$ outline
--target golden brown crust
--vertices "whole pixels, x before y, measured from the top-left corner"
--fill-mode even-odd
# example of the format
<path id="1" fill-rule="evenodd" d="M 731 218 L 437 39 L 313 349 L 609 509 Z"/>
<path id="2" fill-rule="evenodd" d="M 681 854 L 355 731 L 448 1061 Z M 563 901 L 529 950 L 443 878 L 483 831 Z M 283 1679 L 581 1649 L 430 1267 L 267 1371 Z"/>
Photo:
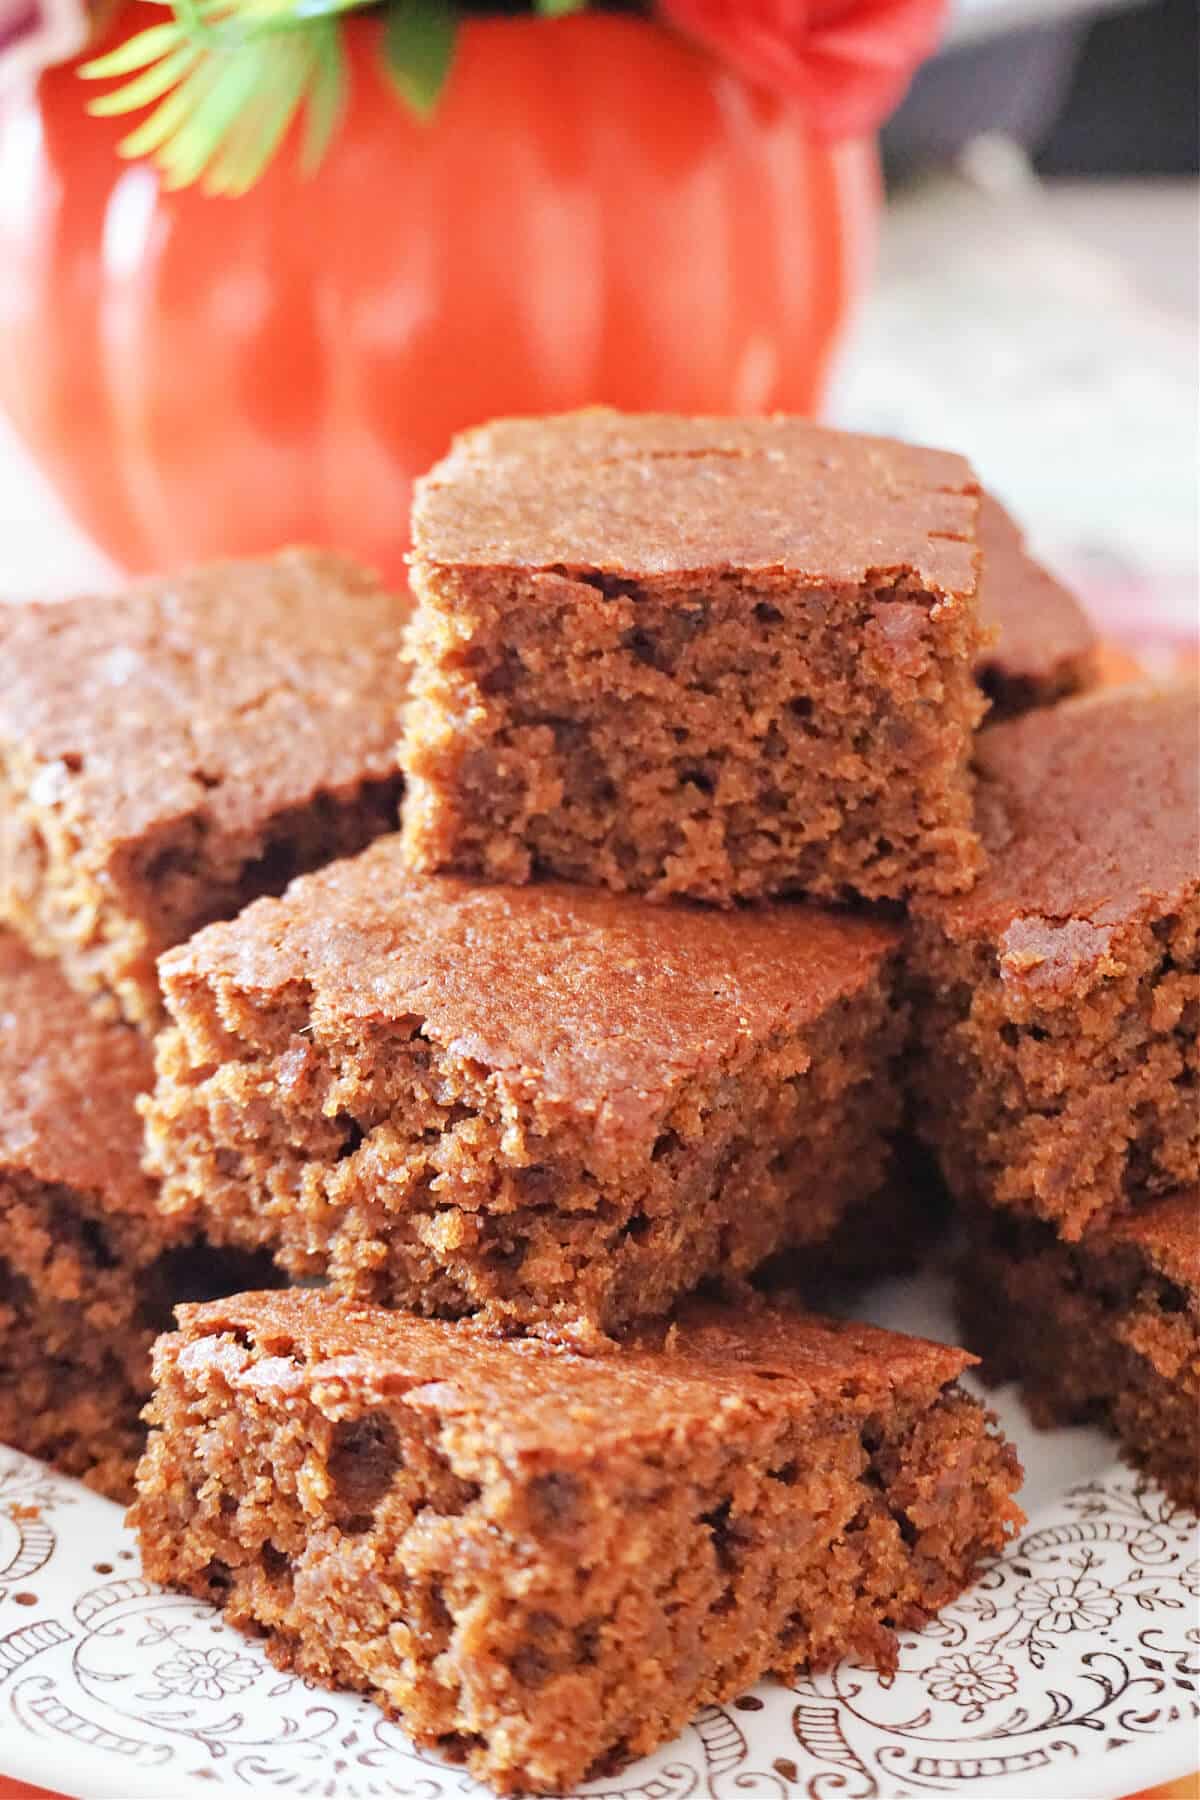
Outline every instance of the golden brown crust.
<path id="1" fill-rule="evenodd" d="M 981 494 L 978 530 L 982 560 L 978 596 L 980 623 L 996 636 L 978 663 L 980 680 L 994 703 L 990 721 L 1006 718 L 1033 707 L 1048 704 L 1098 684 L 1100 676 L 1098 636 L 1074 594 L 1028 554 L 1020 528 L 994 497 Z"/>
<path id="2" fill-rule="evenodd" d="M 514 889 L 408 872 L 399 838 L 389 836 L 355 857 L 296 882 L 282 899 L 260 901 L 235 921 L 214 925 L 163 958 L 160 971 L 168 1001 L 182 1006 L 198 985 L 250 995 L 261 1006 L 292 998 L 300 985 L 313 1018 L 364 1028 L 377 1020 L 420 1019 L 421 1037 L 539 1089 L 546 1099 L 583 1106 L 631 1131 L 680 1080 L 715 1067 L 751 1042 L 813 1021 L 869 983 L 900 943 L 899 929 L 888 923 L 805 907 L 769 908 L 726 916 L 691 907 L 649 908 L 638 899 L 550 883 Z"/>
<path id="3" fill-rule="evenodd" d="M 717 1306 L 687 1305 L 671 1319 L 640 1325 L 622 1342 L 585 1355 L 541 1338 L 501 1339 L 468 1322 L 450 1324 L 346 1302 L 327 1292 L 291 1289 L 245 1295 L 176 1309 L 182 1347 L 175 1351 L 189 1371 L 199 1370 L 210 1355 L 218 1365 L 231 1364 L 226 1339 L 248 1336 L 266 1360 L 228 1378 L 263 1400 L 285 1404 L 288 1394 L 320 1384 L 346 1384 L 362 1396 L 404 1395 L 407 1405 L 461 1422 L 508 1457 L 552 1449 L 556 1456 L 587 1461 L 623 1442 L 660 1437 L 666 1421 L 681 1431 L 703 1425 L 725 1398 L 741 1397 L 761 1416 L 808 1416 L 833 1403 L 886 1407 L 900 1391 L 933 1393 L 957 1377 L 975 1360 L 965 1351 L 865 1325 L 763 1308 L 732 1313 Z"/>
<path id="4" fill-rule="evenodd" d="M 1115 927 L 1176 910 L 1200 883 L 1200 689 L 1182 681 L 1103 690 L 988 730 L 978 739 L 977 817 L 990 864 L 969 895 L 918 899 L 914 909 L 956 942 L 976 933 L 1012 933 L 1012 978 L 1056 983 L 1072 969 L 1102 960 Z"/>
<path id="5" fill-rule="evenodd" d="M 399 658 L 407 606 L 345 560 L 293 549 L 266 561 L 215 564 L 145 583 L 116 596 L 3 608 L 0 616 L 0 914 L 41 953 L 59 958 L 71 983 L 134 1022 L 152 1029 L 161 1017 L 154 958 L 210 919 L 231 915 L 258 893 L 278 891 L 293 873 L 355 850 L 396 823 L 401 782 L 394 751 L 404 686 Z"/>
<path id="6" fill-rule="evenodd" d="M 458 437 L 449 456 L 419 483 L 412 522 L 418 562 L 435 566 L 478 565 L 637 574 L 698 573 L 735 567 L 786 572 L 818 585 L 875 582 L 904 573 L 949 604 L 975 594 L 977 573 L 974 533 L 978 487 L 966 461 L 954 454 L 825 429 L 791 416 L 739 419 L 620 413 L 599 408 L 550 418 L 500 420 Z"/>
<path id="7" fill-rule="evenodd" d="M 328 789 L 392 773 L 398 709 L 398 659 L 407 607 L 349 559 L 322 553 L 291 549 L 267 560 L 213 563 L 139 584 L 121 594 L 7 607 L 0 614 L 0 651 L 6 676 L 0 694 L 0 742 L 17 745 L 36 765 L 48 800 L 68 806 L 87 828 L 86 853 L 137 838 L 184 814 L 203 813 L 215 831 L 240 831 Z"/>

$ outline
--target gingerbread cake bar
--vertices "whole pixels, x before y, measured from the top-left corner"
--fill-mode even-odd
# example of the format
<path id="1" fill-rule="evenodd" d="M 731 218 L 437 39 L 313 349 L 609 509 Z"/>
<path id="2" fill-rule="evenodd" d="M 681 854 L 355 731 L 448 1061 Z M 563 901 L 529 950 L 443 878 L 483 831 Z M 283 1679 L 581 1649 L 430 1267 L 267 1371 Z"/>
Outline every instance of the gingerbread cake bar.
<path id="1" fill-rule="evenodd" d="M 988 724 L 1097 686 L 1101 677 L 1100 643 L 1094 630 L 1075 595 L 1029 555 L 1017 524 L 992 495 L 982 494 L 977 532 L 982 559 L 978 599 L 980 621 L 992 638 L 979 661 L 977 675 L 991 702 Z"/>
<path id="2" fill-rule="evenodd" d="M 413 515 L 416 670 L 403 754 L 409 781 L 406 834 L 416 867 L 460 869 L 514 882 L 545 873 L 610 888 L 722 902 L 780 894 L 878 899 L 969 888 L 980 861 L 971 821 L 970 742 L 984 705 L 972 671 L 982 644 L 977 618 L 977 486 L 965 461 L 949 454 L 821 429 L 798 419 L 696 419 L 595 410 L 557 418 L 503 421 L 466 434 L 419 486 Z"/>
<path id="3" fill-rule="evenodd" d="M 1193 1190 L 1164 1198 L 1073 1245 L 1062 1242 L 1050 1226 L 996 1209 L 981 1209 L 974 1219 L 961 1271 L 963 1329 L 968 1341 L 984 1356 L 984 1374 L 994 1380 L 1018 1379 L 1036 1423 L 1104 1422 L 1114 1430 L 1126 1458 L 1156 1478 L 1177 1502 L 1200 1512 L 1200 1190 Z"/>
<path id="4" fill-rule="evenodd" d="M 293 1275 L 325 1274 L 346 1295 L 445 1315 L 485 1312 L 498 1326 L 582 1323 L 604 1330 L 665 1309 L 709 1274 L 743 1274 L 784 1244 L 819 1247 L 847 1210 L 881 1186 L 899 1110 L 896 1067 L 906 1019 L 893 989 L 899 933 L 892 925 L 797 907 L 724 914 L 551 884 L 511 889 L 409 874 L 394 836 L 205 931 L 164 958 L 160 970 L 173 1025 L 159 1040 L 157 1088 L 147 1108 L 148 1147 L 168 1208 L 225 1242 L 269 1248 Z"/>
<path id="5" fill-rule="evenodd" d="M 865 1327 L 778 1313 L 692 1315 L 609 1354 L 587 1357 L 538 1340 L 491 1340 L 472 1328 L 362 1308 L 300 1290 L 181 1310 L 179 1331 L 158 1342 L 152 1432 L 133 1513 L 147 1576 L 220 1603 L 233 1623 L 264 1633 L 272 1657 L 312 1679 L 366 1691 L 422 1745 L 459 1757 L 501 1792 L 560 1793 L 670 1739 L 700 1706 L 734 1696 L 766 1672 L 824 1667 L 848 1653 L 894 1668 L 899 1630 L 917 1628 L 958 1592 L 1019 1523 L 1017 1456 L 955 1379 L 971 1359 L 963 1352 Z"/>
<path id="6" fill-rule="evenodd" d="M 1183 684 L 1103 690 L 988 730 L 980 735 L 978 815 L 990 865 L 971 895 L 917 902 L 911 913 L 914 1014 L 923 1049 L 911 1064 L 920 1124 L 957 1198 L 1009 1206 L 1052 1222 L 1070 1240 L 1152 1198 L 1200 1180 L 1200 707 L 1196 687 Z"/>
<path id="7" fill-rule="evenodd" d="M 134 1102 L 153 1077 L 149 1049 L 128 1024 L 98 1020 L 50 962 L 36 961 L 13 934 L 0 931 L 0 1441 L 48 1460 L 114 1498 L 127 1498 L 144 1433 L 138 1417 L 149 1393 L 150 1347 L 176 1299 L 214 1294 L 269 1277 L 266 1261 L 209 1252 L 156 1210 L 154 1186 L 140 1171 L 141 1133 Z"/>
<path id="8" fill-rule="evenodd" d="M 155 957 L 213 918 L 231 915 L 259 893 L 279 891 L 293 874 L 359 848 L 397 823 L 401 782 L 395 756 L 401 679 L 399 657 L 406 607 L 348 561 L 291 550 L 269 561 L 216 564 L 111 597 L 0 608 L 0 917 L 20 931 L 37 952 L 59 958 L 71 982 L 131 1020 L 153 1027 L 160 1019 Z"/>

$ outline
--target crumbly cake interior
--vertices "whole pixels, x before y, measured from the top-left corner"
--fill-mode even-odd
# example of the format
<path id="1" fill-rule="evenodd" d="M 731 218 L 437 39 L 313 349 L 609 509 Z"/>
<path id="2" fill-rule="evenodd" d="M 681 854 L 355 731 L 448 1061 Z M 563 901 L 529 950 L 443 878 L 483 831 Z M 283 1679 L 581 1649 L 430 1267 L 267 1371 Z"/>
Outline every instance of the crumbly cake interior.
<path id="1" fill-rule="evenodd" d="M 267 997 L 190 982 L 172 997 L 179 1023 L 158 1041 L 158 1087 L 145 1105 L 149 1150 L 168 1210 L 198 1220 L 217 1241 L 269 1248 L 294 1277 L 322 1273 L 347 1296 L 449 1316 L 480 1312 L 502 1327 L 581 1322 L 605 1330 L 657 1312 L 712 1273 L 744 1274 L 781 1245 L 820 1245 L 848 1209 L 875 1192 L 885 1180 L 899 1104 L 893 1066 L 907 1027 L 885 964 L 870 988 L 840 1000 L 798 1034 L 783 1032 L 671 1087 L 648 1158 L 637 1141 L 599 1144 L 586 1115 L 535 1093 L 521 1107 L 469 1053 L 430 1040 L 422 1017 L 357 1022 L 309 1005 L 303 985 Z"/>
<path id="2" fill-rule="evenodd" d="M 829 1310 L 832 1294 L 849 1301 L 867 1285 L 939 1267 L 943 1250 L 948 1250 L 954 1205 L 931 1157 L 903 1132 L 894 1146 L 886 1181 L 873 1193 L 846 1209 L 831 1236 L 818 1244 L 786 1249 L 765 1261 L 751 1276 L 751 1287 L 761 1292 L 789 1297 L 817 1310 Z"/>
<path id="3" fill-rule="evenodd" d="M 126 1505 L 133 1498 L 135 1470 L 147 1435 L 139 1417 L 148 1397 L 148 1342 L 142 1347 L 147 1379 L 131 1381 L 123 1345 L 79 1361 L 49 1355 L 39 1334 L 47 1311 L 31 1299 L 23 1284 L 13 1284 L 0 1264 L 0 1331 L 4 1368 L 0 1380 L 0 1442 L 50 1464 L 110 1499 Z"/>
<path id="4" fill-rule="evenodd" d="M 62 763 L 43 765 L 16 746 L 0 745 L 0 913 L 39 955 L 57 958 L 74 987 L 95 996 L 99 1009 L 154 1030 L 164 1017 L 156 972 L 156 957 L 214 919 L 231 916 L 260 895 L 279 893 L 295 875 L 357 851 L 396 825 L 403 783 L 398 773 L 316 793 L 309 801 L 253 823 L 216 826 L 203 807 L 167 821 L 123 846 L 94 841 L 71 798 L 72 771 Z"/>
<path id="5" fill-rule="evenodd" d="M 224 1293 L 249 1283 L 268 1286 L 273 1278 L 270 1259 L 198 1245 L 168 1226 L 132 1214 L 104 1213 L 94 1200 L 59 1184 L 45 1184 L 9 1171 L 0 1177 L 0 1440 L 55 1465 L 113 1499 L 128 1501 L 145 1434 L 139 1415 L 150 1394 L 150 1353 L 156 1333 L 170 1324 L 175 1302 Z"/>
<path id="6" fill-rule="evenodd" d="M 723 901 L 802 892 L 826 898 L 880 898 L 968 887 L 979 862 L 966 757 L 984 705 L 972 674 L 978 627 L 969 609 L 944 607 L 900 576 L 870 588 L 800 586 L 792 576 L 715 574 L 698 580 L 420 568 L 413 579 L 422 603 L 412 625 L 416 663 L 403 754 L 409 781 L 405 833 L 416 867 L 459 868 L 514 882 L 547 872 L 612 888 Z"/>
<path id="7" fill-rule="evenodd" d="M 1091 1421 L 1112 1428 L 1127 1459 L 1157 1479 L 1178 1503 L 1200 1512 L 1200 1291 L 1156 1269 L 1136 1243 L 1093 1238 L 1077 1245 L 1063 1244 L 1047 1226 L 997 1211 L 974 1221 L 969 1250 L 960 1267 L 960 1305 L 964 1340 L 984 1357 L 983 1374 L 992 1381 L 1020 1380 L 1026 1404 L 1038 1426 Z M 1196 1235 L 1200 1196 L 1191 1195 L 1189 1231 Z"/>
<path id="8" fill-rule="evenodd" d="M 11 1172 L 0 1175 L 0 1441 L 47 1461 L 112 1499 L 128 1501 L 145 1433 L 138 1416 L 149 1394 L 150 1352 L 154 1333 L 137 1314 L 137 1271 L 163 1237 L 149 1221 L 123 1214 L 104 1219 L 82 1210 L 77 1196 L 64 1186 L 42 1184 Z"/>
<path id="9" fill-rule="evenodd" d="M 558 1792 L 666 1742 L 700 1706 L 736 1695 L 766 1671 L 825 1666 L 848 1651 L 886 1670 L 895 1666 L 898 1630 L 916 1628 L 954 1595 L 1021 1517 L 1009 1498 L 1020 1475 L 1011 1449 L 991 1433 L 987 1415 L 950 1380 L 896 1377 L 897 1393 L 864 1377 L 830 1398 L 780 1404 L 787 1376 L 771 1363 L 738 1369 L 736 1386 L 703 1384 L 685 1401 L 667 1358 L 559 1358 L 543 1413 L 579 1419 L 586 1447 L 548 1430 L 535 1443 L 512 1419 L 513 1395 L 493 1387 L 472 1398 L 479 1371 L 463 1353 L 436 1371 L 402 1377 L 352 1353 L 306 1367 L 306 1350 L 283 1334 L 234 1328 L 160 1343 L 153 1432 L 134 1511 L 148 1574 L 220 1603 L 233 1623 L 266 1632 L 268 1652 L 283 1667 L 371 1694 L 421 1744 L 462 1759 L 500 1791 Z M 659 1398 L 649 1412 L 637 1389 L 648 1381 Z M 489 1405 L 503 1423 L 494 1431 L 480 1414 Z M 624 1398 L 637 1416 L 622 1428 Z"/>
<path id="10" fill-rule="evenodd" d="M 913 1008 L 926 1054 L 914 1056 L 909 1067 L 924 1130 L 938 1151 L 952 1189 L 960 1198 L 997 1203 L 1053 1221 L 1067 1238 L 1198 1178 L 1200 1164 L 1200 906 L 1199 897 L 1168 913 L 1132 924 L 1109 939 L 1103 956 L 1087 957 L 1088 921 L 1062 925 L 1064 967 L 1077 944 L 1083 948 L 1074 980 L 1015 983 L 1002 975 L 1002 957 L 1015 955 L 1011 933 L 1003 946 L 978 939 L 955 943 L 922 922 L 916 926 L 914 966 L 921 972 Z"/>
<path id="11" fill-rule="evenodd" d="M 970 894 L 916 900 L 910 914 L 909 960 L 920 1049 L 912 1061 L 919 1127 L 938 1151 L 952 1191 L 962 1200 L 995 1202 L 1052 1221 L 1071 1240 L 1160 1195 L 1200 1180 L 1200 758 L 1200 716 L 1194 684 L 1174 682 L 1102 690 L 982 732 L 977 743 L 977 819 L 989 864 Z"/>

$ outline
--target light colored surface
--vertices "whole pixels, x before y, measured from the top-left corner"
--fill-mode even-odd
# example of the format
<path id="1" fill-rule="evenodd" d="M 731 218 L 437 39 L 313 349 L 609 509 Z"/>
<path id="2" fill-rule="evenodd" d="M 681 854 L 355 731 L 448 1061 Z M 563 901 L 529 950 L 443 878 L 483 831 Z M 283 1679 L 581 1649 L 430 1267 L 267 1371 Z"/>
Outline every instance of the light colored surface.
<path id="1" fill-rule="evenodd" d="M 38 0 L 35 6 L 28 0 L 0 0 L 0 92 L 10 82 L 17 83 L 53 64 L 65 60 L 80 50 L 86 41 L 88 26 L 87 6 L 80 0 Z"/>
<path id="2" fill-rule="evenodd" d="M 1044 190 L 1052 218 L 1064 234 L 1117 263 L 1135 293 L 1194 332 L 1200 320 L 1200 183 L 1190 177 L 1144 180 L 1058 180 Z"/>
<path id="3" fill-rule="evenodd" d="M 1200 1576 L 1200 1529 L 1112 1461 L 1111 1446 L 1094 1431 L 1036 1433 L 1008 1394 L 999 1407 L 1027 1465 L 1030 1524 L 1010 1553 L 922 1634 L 902 1633 L 899 1671 L 889 1682 L 851 1663 L 809 1680 L 760 1686 L 746 1704 L 707 1708 L 677 1741 L 657 1755 L 582 1791 L 605 1800 L 787 1800 L 788 1795 L 893 1800 L 935 1792 L 971 1800 L 1109 1800 L 1184 1774 L 1195 1759 L 1195 1645 Z M 12 1775 L 91 1800 L 166 1800 L 275 1791 L 340 1799 L 487 1800 L 462 1770 L 416 1752 L 370 1702 L 317 1690 L 270 1667 L 259 1642 L 242 1639 L 199 1602 L 158 1591 L 143 1581 L 119 1509 L 14 1453 L 0 1451 L 0 1766 Z M 882 1323 L 946 1339 L 956 1329 L 944 1289 L 933 1276 L 880 1288 L 860 1311 Z"/>
<path id="4" fill-rule="evenodd" d="M 1081 594 L 1107 635 L 1188 639 L 1197 632 L 1197 349 L 1194 290 L 1197 186 L 1195 182 L 1042 186 L 1032 180 L 1019 152 L 1003 141 L 978 140 L 961 175 L 938 176 L 904 195 L 888 217 L 877 284 L 851 338 L 835 388 L 832 411 L 840 423 L 960 449 L 1027 528 L 1034 546 Z M 1190 268 L 1193 278 L 1191 313 L 1172 309 Z"/>
<path id="5" fill-rule="evenodd" d="M 116 572 L 74 526 L 50 488 L 29 459 L 4 415 L 0 412 L 0 599 L 67 595 L 111 587 L 119 578 Z"/>
<path id="6" fill-rule="evenodd" d="M 946 36 L 946 45 L 954 47 L 983 40 L 1015 29 L 1095 16 L 1103 12 L 1129 9 L 1130 4 L 1144 4 L 1146 0 L 954 0 Z"/>

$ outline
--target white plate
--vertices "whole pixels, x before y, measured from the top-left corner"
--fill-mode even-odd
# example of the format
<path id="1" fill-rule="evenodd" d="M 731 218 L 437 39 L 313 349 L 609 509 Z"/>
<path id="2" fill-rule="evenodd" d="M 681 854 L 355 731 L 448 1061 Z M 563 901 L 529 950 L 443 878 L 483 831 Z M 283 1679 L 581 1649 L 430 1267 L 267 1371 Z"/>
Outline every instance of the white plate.
<path id="1" fill-rule="evenodd" d="M 1114 1462 L 1111 1445 L 1094 1432 L 1032 1432 L 1012 1396 L 1001 1395 L 999 1408 L 1026 1461 L 1028 1527 L 1009 1554 L 922 1634 L 904 1634 L 898 1673 L 889 1681 L 852 1664 L 793 1685 L 767 1684 L 726 1706 L 707 1708 L 678 1740 L 658 1754 L 582 1791 L 615 1800 L 909 1800 L 936 1794 L 993 1800 L 1111 1800 L 1187 1773 L 1200 1762 L 1200 1539 L 1196 1522 Z M 259 1645 L 230 1631 L 206 1605 L 145 1583 L 118 1508 L 13 1451 L 0 1451 L 0 1770 L 86 1800 L 186 1800 L 187 1796 L 248 1793 L 439 1800 L 485 1794 L 462 1770 L 420 1753 L 367 1701 L 327 1693 L 272 1668 Z M 856 1310 L 883 1323 L 940 1337 L 954 1336 L 942 1286 L 931 1278 L 879 1288 Z"/>

